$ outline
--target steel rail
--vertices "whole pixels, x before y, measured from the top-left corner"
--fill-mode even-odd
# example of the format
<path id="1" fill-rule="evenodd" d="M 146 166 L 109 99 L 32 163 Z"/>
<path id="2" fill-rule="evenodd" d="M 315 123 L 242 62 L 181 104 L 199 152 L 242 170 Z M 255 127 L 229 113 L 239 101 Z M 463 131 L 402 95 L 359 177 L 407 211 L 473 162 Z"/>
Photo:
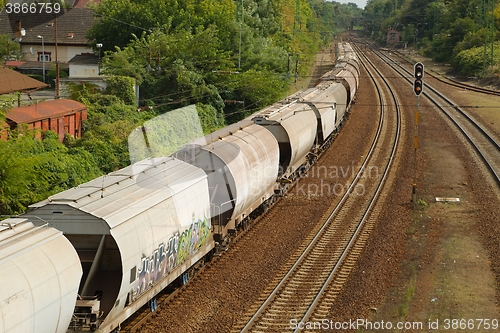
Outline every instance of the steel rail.
<path id="1" fill-rule="evenodd" d="M 343 262 L 349 251 L 352 247 L 363 227 L 366 220 L 371 212 L 373 207 L 378 199 L 386 180 L 394 159 L 398 145 L 400 135 L 401 125 L 400 107 L 396 103 L 397 119 L 397 131 L 388 163 L 384 171 L 384 173 L 378 185 L 374 195 L 362 217 L 361 221 L 358 226 L 355 232 L 338 262 L 330 274 L 326 282 L 301 320 L 301 322 L 306 322 L 311 316 L 319 303 L 322 296 L 333 280 L 338 270 Z M 367 57 L 363 55 L 366 61 L 370 63 L 375 71 L 378 73 L 386 85 L 389 86 L 388 81 L 381 75 L 379 70 L 375 67 Z M 374 79 L 373 75 L 368 70 L 367 66 L 363 64 L 373 81 Z M 390 90 L 393 100 L 396 100 L 395 93 L 391 90 Z M 300 332 L 298 327 L 294 332 L 295 333 Z M 357 46 L 358 54 L 362 54 Z M 380 99 L 381 105 L 383 105 L 383 101 Z M 379 97 L 381 99 L 380 94 Z"/>
<path id="2" fill-rule="evenodd" d="M 473 134 L 466 130 L 452 114 L 446 110 L 446 108 L 439 104 L 435 97 L 434 99 L 424 88 L 423 95 L 425 96 L 437 107 L 445 114 L 467 139 L 479 155 L 486 165 L 489 171 L 495 179 L 496 183 L 500 186 L 500 171 L 498 171 L 497 163 L 492 162 L 486 155 L 483 150 L 472 137 Z M 496 150 L 500 153 L 500 143 L 495 140 L 491 134 L 465 111 L 455 103 L 426 82 L 425 88 L 428 89 L 437 96 L 447 103 L 470 123 Z M 393 70 L 404 78 L 411 84 L 413 84 L 410 78 L 406 74 L 412 75 L 412 73 L 402 65 L 395 66 L 393 62 L 388 62 L 388 64 Z M 382 59 L 391 59 L 388 57 L 379 51 L 374 52 Z"/>
<path id="3" fill-rule="evenodd" d="M 379 123 L 376 134 L 368 153 L 364 160 L 360 169 L 352 181 L 348 189 L 335 208 L 329 215 L 321 227 L 299 257 L 262 304 L 240 332 L 246 332 L 250 330 L 275 298 L 278 293 L 283 287 L 315 246 L 332 220 L 338 213 L 343 206 L 350 195 L 351 190 L 357 185 L 365 167 L 372 158 L 380 138 L 384 120 L 384 105 L 381 94 L 379 94 L 380 103 L 382 110 L 381 110 Z M 352 246 L 355 242 L 359 233 L 362 229 L 365 221 L 377 198 L 382 186 L 380 183 L 377 187 L 376 192 L 355 231 L 351 236 L 347 245 L 343 250 L 340 258 L 330 273 L 328 278 L 316 296 L 312 304 L 308 309 L 304 318 L 310 314 L 319 300 L 326 287 L 333 277 Z M 396 147 L 394 147 L 388 164 L 384 173 L 382 182 L 384 181 L 391 165 Z M 399 128 L 400 118 L 398 113 L 398 130 Z M 395 137 L 399 138 L 399 129 Z"/>

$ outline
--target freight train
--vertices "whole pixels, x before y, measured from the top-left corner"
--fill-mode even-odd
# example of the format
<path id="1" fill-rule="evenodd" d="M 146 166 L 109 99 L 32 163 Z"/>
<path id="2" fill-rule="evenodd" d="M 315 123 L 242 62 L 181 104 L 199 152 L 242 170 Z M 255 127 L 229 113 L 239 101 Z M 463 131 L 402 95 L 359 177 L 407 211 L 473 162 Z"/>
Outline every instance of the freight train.
<path id="1" fill-rule="evenodd" d="M 321 77 L 314 88 L 298 92 L 238 122 L 182 147 L 170 156 L 149 158 L 76 187 L 54 195 L 41 202 L 31 205 L 29 211 L 19 218 L 4 221 L 0 226 L 0 278 L 2 284 L 0 314 L 0 332 L 117 332 L 123 322 L 145 304 L 155 307 L 155 295 L 175 281 L 187 282 L 194 268 L 210 258 L 217 247 L 227 243 L 231 235 L 244 228 L 253 215 L 263 212 L 316 160 L 322 149 L 326 148 L 342 124 L 358 90 L 359 78 L 359 61 L 350 44 L 341 42 L 337 47 L 337 60 L 333 69 Z"/>

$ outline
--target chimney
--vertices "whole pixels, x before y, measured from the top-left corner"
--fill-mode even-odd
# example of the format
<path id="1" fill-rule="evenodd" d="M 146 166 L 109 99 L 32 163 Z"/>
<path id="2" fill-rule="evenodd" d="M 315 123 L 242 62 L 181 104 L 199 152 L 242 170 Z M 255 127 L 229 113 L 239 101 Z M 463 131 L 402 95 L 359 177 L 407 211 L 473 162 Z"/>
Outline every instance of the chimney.
<path id="1" fill-rule="evenodd" d="M 18 20 L 16 22 L 16 30 L 15 35 L 17 39 L 21 38 L 22 37 L 21 32 L 22 26 L 21 24 L 22 22 Z"/>

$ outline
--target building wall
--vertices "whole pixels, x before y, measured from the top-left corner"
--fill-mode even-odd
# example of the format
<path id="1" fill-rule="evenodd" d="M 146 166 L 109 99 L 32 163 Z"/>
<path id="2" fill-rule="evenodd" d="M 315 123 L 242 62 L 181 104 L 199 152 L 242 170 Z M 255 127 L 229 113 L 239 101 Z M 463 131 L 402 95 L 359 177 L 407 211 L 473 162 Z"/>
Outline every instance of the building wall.
<path id="1" fill-rule="evenodd" d="M 71 63 L 69 66 L 69 77 L 72 78 L 81 78 L 92 77 L 96 77 L 100 76 L 98 74 L 99 70 L 98 65 L 79 65 Z"/>
<path id="2" fill-rule="evenodd" d="M 66 63 L 76 55 L 84 53 L 92 53 L 93 51 L 90 47 L 86 46 L 72 46 L 58 45 L 58 61 L 61 62 Z M 41 38 L 39 44 L 21 44 L 21 50 L 25 56 L 24 55 L 24 60 L 29 61 L 38 61 L 38 54 L 42 53 L 42 49 Z M 51 62 L 55 62 L 55 46 L 45 44 L 44 47 L 46 53 L 50 52 Z M 31 47 L 33 51 L 33 54 L 31 54 Z M 50 69 L 50 65 L 46 67 Z"/>
<path id="3" fill-rule="evenodd" d="M 389 30 L 387 34 L 387 42 L 388 44 L 392 44 L 399 43 L 401 39 L 400 34 L 401 36 L 401 32 L 394 30 Z"/>

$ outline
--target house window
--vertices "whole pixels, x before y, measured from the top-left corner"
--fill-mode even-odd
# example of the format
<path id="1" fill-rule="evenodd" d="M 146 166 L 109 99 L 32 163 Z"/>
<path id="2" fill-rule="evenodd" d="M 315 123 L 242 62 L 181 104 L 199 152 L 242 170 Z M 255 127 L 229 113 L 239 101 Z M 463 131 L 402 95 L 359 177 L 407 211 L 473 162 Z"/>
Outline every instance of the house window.
<path id="1" fill-rule="evenodd" d="M 51 53 L 49 52 L 41 53 L 43 52 L 38 52 L 38 61 L 42 61 L 49 62 L 51 61 Z"/>

